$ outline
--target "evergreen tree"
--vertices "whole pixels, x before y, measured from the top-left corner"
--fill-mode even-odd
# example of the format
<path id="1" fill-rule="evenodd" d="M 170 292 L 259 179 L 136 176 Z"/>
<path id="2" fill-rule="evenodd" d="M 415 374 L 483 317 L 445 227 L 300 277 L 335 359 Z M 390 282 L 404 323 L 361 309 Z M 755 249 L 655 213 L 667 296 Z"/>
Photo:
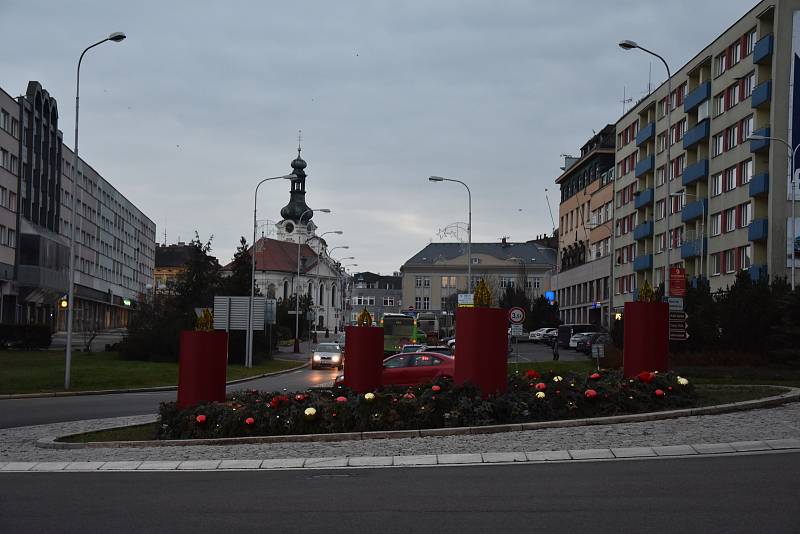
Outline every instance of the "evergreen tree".
<path id="1" fill-rule="evenodd" d="M 231 267 L 231 275 L 222 280 L 222 294 L 230 296 L 249 296 L 251 290 L 252 268 L 252 257 L 245 237 L 241 236 L 239 245 L 236 250 Z M 258 295 L 261 294 L 259 289 L 256 285 L 254 294 Z"/>

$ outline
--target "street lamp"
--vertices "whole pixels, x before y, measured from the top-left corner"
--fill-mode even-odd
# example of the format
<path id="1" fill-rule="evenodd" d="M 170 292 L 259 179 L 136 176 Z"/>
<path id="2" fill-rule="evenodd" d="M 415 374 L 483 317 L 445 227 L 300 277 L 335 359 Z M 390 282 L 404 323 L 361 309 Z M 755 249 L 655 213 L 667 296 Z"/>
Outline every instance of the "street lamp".
<path id="1" fill-rule="evenodd" d="M 256 186 L 254 194 L 253 227 L 253 234 L 251 266 L 250 296 L 249 303 L 247 338 L 246 345 L 245 366 L 249 368 L 252 367 L 253 324 L 254 304 L 255 275 L 256 267 L 256 246 L 257 222 L 256 218 L 257 212 L 257 197 L 260 186 L 267 181 L 285 179 L 295 181 L 299 179 L 296 175 L 290 174 L 281 176 L 262 179 Z"/>
<path id="2" fill-rule="evenodd" d="M 78 173 L 79 157 L 78 153 L 79 111 L 80 69 L 83 57 L 89 50 L 108 41 L 120 42 L 127 37 L 123 32 L 114 32 L 107 37 L 85 48 L 81 54 L 77 65 L 76 84 L 74 149 L 72 170 L 73 178 L 71 209 L 71 220 L 69 252 L 69 269 L 67 321 L 67 334 L 65 360 L 65 376 L 64 385 L 65 389 L 70 389 L 70 382 L 72 347 L 74 292 L 74 283 L 75 273 L 74 266 L 75 230 L 77 221 L 76 204 L 79 171 Z"/>
<path id="3" fill-rule="evenodd" d="M 323 300 L 323 295 L 324 291 L 323 286 L 319 272 L 319 265 L 322 260 L 322 247 L 320 247 L 320 251 L 317 255 L 317 261 L 315 265 L 315 271 L 314 275 L 320 287 L 320 293 L 319 291 L 320 298 L 318 304 L 320 311 L 325 311 L 325 306 Z M 333 234 L 342 235 L 343 231 L 339 230 L 335 230 L 322 233 L 317 237 L 321 238 L 326 235 Z M 348 245 L 347 246 L 334 247 L 331 251 L 340 248 L 349 249 Z M 325 313 L 325 322 L 328 323 L 329 315 Z M 307 244 L 313 237 L 306 240 Z M 330 252 L 328 252 L 329 258 L 330 256 Z"/>
<path id="4" fill-rule="evenodd" d="M 666 146 L 667 171 L 666 176 L 666 196 L 671 198 L 670 186 L 672 178 L 672 164 L 670 154 L 670 149 L 672 142 L 670 131 L 671 129 L 671 72 L 668 64 L 664 58 L 658 54 L 639 45 L 635 41 L 627 40 L 623 40 L 618 43 L 621 49 L 627 50 L 638 49 L 659 59 L 665 66 L 667 73 L 667 94 L 665 112 L 667 120 L 666 125 L 666 135 L 667 139 Z M 670 267 L 670 241 L 668 244 L 666 252 L 666 263 L 664 271 L 664 296 L 669 297 L 670 293 L 668 272 Z M 669 234 L 670 230 L 670 213 L 667 209 L 666 218 L 666 233 Z"/>
<path id="5" fill-rule="evenodd" d="M 300 253 L 302 244 L 298 238 L 297 245 L 297 276 L 295 284 L 295 293 L 296 307 L 295 312 L 296 318 L 294 348 L 295 353 L 300 353 L 299 328 L 299 302 L 300 296 L 299 292 L 300 274 Z M 330 213 L 331 209 L 311 209 L 309 208 L 302 213 L 298 222 L 298 227 L 303 225 L 303 219 L 307 214 L 311 214 L 315 212 Z"/>
<path id="6" fill-rule="evenodd" d="M 796 229 L 795 214 L 796 192 L 795 161 L 798 148 L 800 148 L 800 144 L 793 148 L 788 141 L 781 138 L 752 134 L 748 138 L 748 140 L 768 140 L 777 141 L 783 143 L 787 148 L 789 158 L 790 170 L 790 183 L 792 188 L 791 197 L 792 208 L 791 215 L 792 221 L 791 230 L 792 234 L 790 240 L 789 248 L 788 248 L 791 260 L 791 289 L 795 290 L 795 269 L 794 242 L 797 236 Z"/>
<path id="7" fill-rule="evenodd" d="M 702 206 L 702 216 L 700 232 L 701 249 L 700 266 L 700 278 L 704 276 L 704 271 L 703 267 L 704 263 L 704 257 L 706 253 L 705 232 L 706 210 L 706 206 L 704 202 L 701 202 Z M 685 195 L 699 200 L 703 200 L 698 195 L 687 193 L 672 193 L 670 196 L 670 206 L 664 206 L 668 212 L 671 207 L 671 198 L 681 198 Z"/>
<path id="8" fill-rule="evenodd" d="M 472 294 L 472 288 L 471 267 L 472 263 L 471 252 L 471 217 L 472 213 L 471 206 L 471 192 L 467 184 L 460 180 L 454 179 L 450 179 L 437 176 L 431 176 L 427 179 L 432 182 L 441 182 L 446 181 L 459 183 L 466 188 L 468 195 L 468 247 L 467 251 L 468 261 L 468 277 L 467 292 Z"/>

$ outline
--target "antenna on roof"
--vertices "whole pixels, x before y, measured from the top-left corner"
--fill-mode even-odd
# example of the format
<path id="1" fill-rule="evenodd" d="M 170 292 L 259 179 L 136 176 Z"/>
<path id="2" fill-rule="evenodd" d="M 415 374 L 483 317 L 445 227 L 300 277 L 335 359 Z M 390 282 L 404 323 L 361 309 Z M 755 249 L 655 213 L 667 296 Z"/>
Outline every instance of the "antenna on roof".
<path id="1" fill-rule="evenodd" d="M 621 101 L 622 105 L 622 114 L 624 115 L 626 111 L 626 104 L 631 102 L 634 100 L 631 98 L 627 98 L 626 91 L 626 86 L 623 86 L 623 97 Z"/>

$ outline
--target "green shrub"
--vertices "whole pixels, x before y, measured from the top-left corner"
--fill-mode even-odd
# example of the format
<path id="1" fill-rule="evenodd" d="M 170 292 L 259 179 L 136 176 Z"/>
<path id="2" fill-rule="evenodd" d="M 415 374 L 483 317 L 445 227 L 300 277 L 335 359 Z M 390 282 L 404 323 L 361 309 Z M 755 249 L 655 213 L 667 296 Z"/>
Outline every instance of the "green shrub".
<path id="1" fill-rule="evenodd" d="M 0 348 L 4 349 L 11 348 L 17 348 L 26 350 L 41 349 L 45 349 L 50 346 L 52 339 L 52 333 L 49 325 L 39 324 L 0 324 Z"/>

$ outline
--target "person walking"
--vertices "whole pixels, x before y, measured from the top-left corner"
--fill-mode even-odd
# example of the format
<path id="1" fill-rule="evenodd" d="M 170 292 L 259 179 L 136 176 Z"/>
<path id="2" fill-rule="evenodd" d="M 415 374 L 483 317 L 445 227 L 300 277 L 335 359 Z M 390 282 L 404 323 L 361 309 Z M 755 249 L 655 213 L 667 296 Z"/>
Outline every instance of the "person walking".
<path id="1" fill-rule="evenodd" d="M 553 340 L 552 353 L 553 351 L 553 360 L 558 362 L 559 358 L 559 350 L 558 337 L 556 336 Z"/>

